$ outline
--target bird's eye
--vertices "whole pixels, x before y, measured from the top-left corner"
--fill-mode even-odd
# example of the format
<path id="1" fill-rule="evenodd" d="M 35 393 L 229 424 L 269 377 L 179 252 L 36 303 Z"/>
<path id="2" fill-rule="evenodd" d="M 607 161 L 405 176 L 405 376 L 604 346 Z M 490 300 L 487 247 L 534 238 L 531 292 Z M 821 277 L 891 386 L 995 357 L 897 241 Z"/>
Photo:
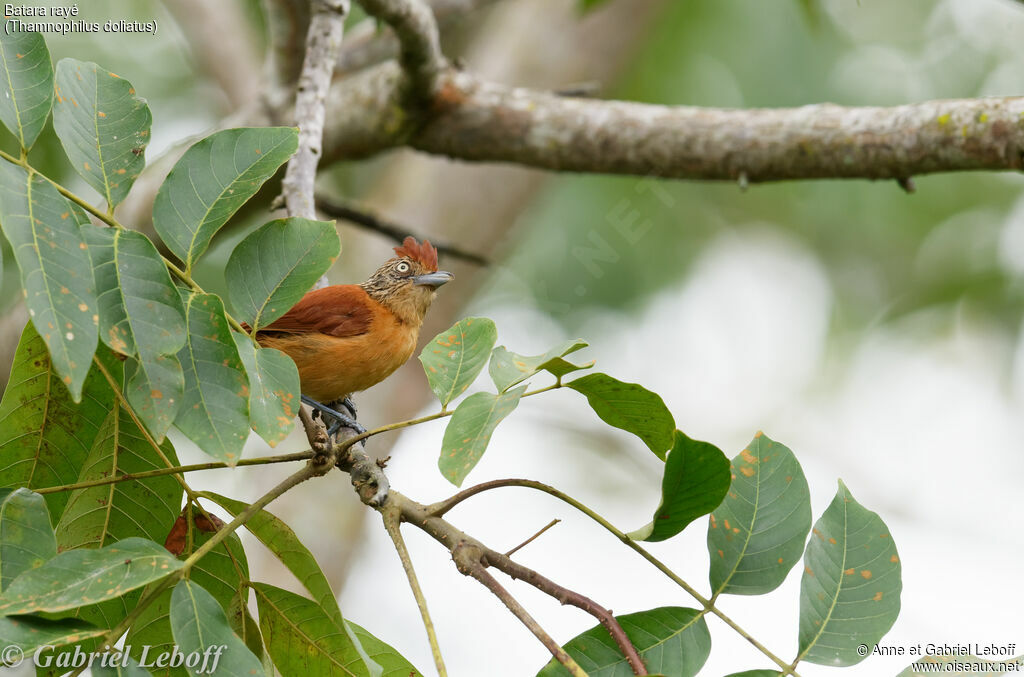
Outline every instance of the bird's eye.
<path id="1" fill-rule="evenodd" d="M 402 262 L 398 263 L 395 269 L 398 273 L 405 273 L 409 272 L 411 268 L 408 262 Z"/>

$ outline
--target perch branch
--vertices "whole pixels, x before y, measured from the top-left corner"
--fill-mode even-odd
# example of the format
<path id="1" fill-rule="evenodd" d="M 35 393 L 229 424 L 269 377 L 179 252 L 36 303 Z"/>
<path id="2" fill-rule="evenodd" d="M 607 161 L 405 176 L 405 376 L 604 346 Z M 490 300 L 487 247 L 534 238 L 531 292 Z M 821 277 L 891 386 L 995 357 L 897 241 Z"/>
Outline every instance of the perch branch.
<path id="1" fill-rule="evenodd" d="M 407 228 L 382 219 L 368 211 L 318 196 L 316 200 L 316 206 L 318 210 L 327 216 L 343 220 L 366 229 L 380 234 L 401 244 L 406 236 L 412 235 L 421 240 L 425 239 Z M 456 246 L 441 242 L 436 242 L 431 238 L 433 245 L 440 255 L 459 259 L 485 268 L 489 263 L 487 259 L 479 255 L 464 251 Z"/>
<path id="2" fill-rule="evenodd" d="M 464 161 L 513 163 L 546 170 L 636 175 L 693 180 L 725 180 L 746 183 L 819 178 L 905 179 L 927 173 L 974 170 L 1020 170 L 1024 165 L 1024 97 L 934 101 L 893 107 L 849 107 L 821 104 L 789 109 L 720 109 L 573 98 L 486 82 L 468 73 L 448 69 L 441 75 L 439 89 L 429 109 L 407 110 L 402 107 L 403 74 L 394 63 L 386 63 L 351 78 L 335 87 L 329 105 L 332 123 L 326 133 L 325 157 L 363 158 L 400 145 Z"/>

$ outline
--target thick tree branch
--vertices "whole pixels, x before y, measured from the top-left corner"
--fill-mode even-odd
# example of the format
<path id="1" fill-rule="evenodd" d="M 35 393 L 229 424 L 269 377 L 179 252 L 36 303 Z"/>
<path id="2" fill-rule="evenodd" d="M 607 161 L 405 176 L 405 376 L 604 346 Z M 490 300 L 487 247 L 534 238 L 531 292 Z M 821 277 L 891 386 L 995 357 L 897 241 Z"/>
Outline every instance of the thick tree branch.
<path id="1" fill-rule="evenodd" d="M 437 89 L 440 76 L 446 65 L 440 47 L 438 26 L 433 13 L 423 0 L 358 0 L 366 12 L 389 25 L 400 43 L 399 62 L 406 74 L 411 93 L 416 102 L 431 100 Z"/>
<path id="2" fill-rule="evenodd" d="M 849 107 L 821 104 L 792 109 L 718 109 L 571 98 L 485 82 L 468 73 L 448 70 L 442 75 L 439 92 L 430 108 L 412 112 L 402 108 L 402 73 L 392 64 L 382 64 L 336 87 L 330 102 L 332 124 L 327 131 L 326 157 L 363 158 L 399 144 L 465 161 L 514 163 L 548 170 L 640 175 L 679 179 L 755 182 L 820 178 L 906 179 L 918 174 L 972 170 L 1020 170 L 1024 165 L 1024 97 L 935 101 L 892 107 Z"/>

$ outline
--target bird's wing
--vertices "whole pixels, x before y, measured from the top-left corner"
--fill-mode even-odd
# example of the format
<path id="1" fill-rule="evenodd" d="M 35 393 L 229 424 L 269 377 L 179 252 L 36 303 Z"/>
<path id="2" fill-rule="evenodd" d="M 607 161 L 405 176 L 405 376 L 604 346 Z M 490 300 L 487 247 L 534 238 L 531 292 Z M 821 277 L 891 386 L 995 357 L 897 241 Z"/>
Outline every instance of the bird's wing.
<path id="1" fill-rule="evenodd" d="M 342 338 L 360 335 L 368 332 L 372 322 L 375 303 L 359 285 L 336 285 L 309 292 L 294 306 L 280 318 L 261 330 L 291 333 L 309 333 L 316 332 Z"/>

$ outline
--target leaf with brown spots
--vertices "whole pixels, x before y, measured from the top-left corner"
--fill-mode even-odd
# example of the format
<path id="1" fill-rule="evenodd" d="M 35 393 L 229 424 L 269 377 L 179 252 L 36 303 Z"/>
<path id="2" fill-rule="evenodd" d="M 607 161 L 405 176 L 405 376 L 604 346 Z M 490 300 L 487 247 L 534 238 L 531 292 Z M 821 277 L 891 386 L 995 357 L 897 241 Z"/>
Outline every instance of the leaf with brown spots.
<path id="1" fill-rule="evenodd" d="M 418 356 L 423 366 L 430 386 L 445 408 L 453 400 L 464 393 L 484 368 L 497 338 L 497 330 L 492 320 L 480 317 L 464 318 L 429 341 Z"/>
<path id="2" fill-rule="evenodd" d="M 575 371 L 593 367 L 593 361 L 583 365 L 576 365 L 562 358 L 589 345 L 581 339 L 577 339 L 565 342 L 538 356 L 525 356 L 514 353 L 501 346 L 495 348 L 491 355 L 488 370 L 491 377 L 499 391 L 504 391 L 513 386 L 542 371 L 547 371 L 559 378 Z"/>
<path id="3" fill-rule="evenodd" d="M 888 528 L 878 515 L 860 505 L 840 480 L 837 495 L 813 528 L 822 536 L 809 539 L 804 558 L 806 567 L 813 575 L 806 572 L 801 581 L 798 660 L 837 666 L 854 665 L 865 658 L 857 652 L 858 645 L 874 646 L 888 631 L 899 614 L 902 585 L 899 558 Z"/>
<path id="4" fill-rule="evenodd" d="M 81 488 L 73 491 L 55 529 L 60 549 L 99 548 L 130 537 L 139 537 L 158 542 L 166 533 L 179 511 L 183 490 L 174 476 L 165 475 L 129 481 Z M 117 407 L 109 412 L 76 479 L 77 484 L 156 470 L 166 466 L 124 407 Z M 160 448 L 164 455 L 172 465 L 178 460 L 171 442 L 165 440 Z"/>
<path id="5" fill-rule="evenodd" d="M 498 395 L 484 392 L 473 394 L 461 402 L 453 414 L 445 430 L 438 464 L 443 476 L 457 486 L 461 486 L 465 478 L 482 457 L 498 424 L 514 410 L 527 387 L 522 386 Z"/>
<path id="6" fill-rule="evenodd" d="M 198 258 L 206 251 L 213 236 L 245 202 L 249 200 L 260 188 L 297 149 L 297 132 L 295 128 L 271 127 L 267 128 L 241 128 L 218 131 L 192 145 L 176 163 L 159 189 L 153 206 L 153 223 L 155 229 L 169 249 L 185 263 L 186 270 L 190 271 Z"/>
<path id="7" fill-rule="evenodd" d="M 4 589 L 22 573 L 42 565 L 57 554 L 57 546 L 44 497 L 23 487 L 7 494 L 0 502 L 0 590 Z"/>
<path id="8" fill-rule="evenodd" d="M 100 338 L 117 353 L 139 357 L 134 363 L 127 391 L 131 402 L 155 438 L 161 441 L 180 407 L 184 385 L 180 365 L 174 356 L 185 344 L 186 336 L 183 309 L 179 295 L 155 246 L 141 233 L 85 224 L 82 228 L 93 265 L 99 298 Z"/>
<path id="9" fill-rule="evenodd" d="M 720 449 L 710 443 L 693 440 L 677 429 L 673 447 L 669 453 L 664 467 L 661 502 L 649 524 L 629 534 L 634 540 L 655 542 L 665 540 L 680 533 L 694 520 L 711 512 L 721 503 L 730 485 L 729 461 Z"/>
<path id="10" fill-rule="evenodd" d="M 293 360 L 279 350 L 258 347 L 248 336 L 235 332 L 232 335 L 248 376 L 250 421 L 253 430 L 272 447 L 283 440 L 293 429 L 300 401 L 300 388 L 298 372 Z"/>
<path id="11" fill-rule="evenodd" d="M 81 403 L 75 404 L 54 369 L 45 344 L 30 322 L 25 328 L 15 354 L 9 382 L 0 405 L 0 486 L 36 489 L 74 483 L 104 420 L 115 403 L 114 392 L 100 371 L 94 367 L 85 380 Z M 119 383 L 124 368 L 106 347 L 101 347 L 96 356 Z M 55 492 L 44 495 L 50 514 L 55 519 L 62 513 L 69 497 L 69 492 Z"/>
<path id="12" fill-rule="evenodd" d="M 147 144 L 152 118 L 146 101 L 136 96 L 129 82 L 92 63 L 66 58 L 58 62 L 55 81 L 56 99 L 54 104 L 53 127 L 72 165 L 91 187 L 95 188 L 111 208 L 123 200 L 145 165 L 144 155 L 132 150 Z"/>
<path id="13" fill-rule="evenodd" d="M 723 553 L 711 558 L 709 577 L 713 594 L 764 594 L 778 587 L 800 558 L 812 520 L 809 489 L 800 464 L 788 448 L 759 433 L 746 448 L 731 461 L 733 476 L 729 492 L 720 506 L 712 514 L 707 537 L 707 546 L 710 553 Z"/>
<path id="14" fill-rule="evenodd" d="M 39 611 L 56 612 L 69 610 L 115 598 L 149 583 L 163 578 L 181 568 L 182 563 L 159 544 L 140 538 L 129 538 L 102 549 L 79 549 L 63 552 L 39 567 L 21 575 L 0 596 L 0 617 Z"/>
<path id="15" fill-rule="evenodd" d="M 242 363 L 225 315 L 222 302 L 217 295 L 182 291 L 186 315 L 187 343 L 178 354 L 185 376 L 185 390 L 181 407 L 174 424 L 203 451 L 231 465 L 239 460 L 249 432 L 249 388 Z"/>
<path id="16" fill-rule="evenodd" d="M 0 39 L 0 64 L 3 70 L 0 85 L 4 90 L 0 97 L 0 120 L 17 139 L 22 148 L 30 149 L 42 130 L 49 115 L 52 104 L 54 75 L 50 56 L 44 39 L 39 32 L 11 32 Z"/>
<path id="17" fill-rule="evenodd" d="M 68 217 L 69 204 L 53 185 L 37 174 L 31 176 L 21 167 L 0 160 L 0 220 L 20 270 L 26 305 L 33 323 L 47 345 L 54 366 L 76 402 L 80 399 L 84 380 L 90 369 L 98 338 L 97 301 L 90 260 L 77 221 Z"/>

